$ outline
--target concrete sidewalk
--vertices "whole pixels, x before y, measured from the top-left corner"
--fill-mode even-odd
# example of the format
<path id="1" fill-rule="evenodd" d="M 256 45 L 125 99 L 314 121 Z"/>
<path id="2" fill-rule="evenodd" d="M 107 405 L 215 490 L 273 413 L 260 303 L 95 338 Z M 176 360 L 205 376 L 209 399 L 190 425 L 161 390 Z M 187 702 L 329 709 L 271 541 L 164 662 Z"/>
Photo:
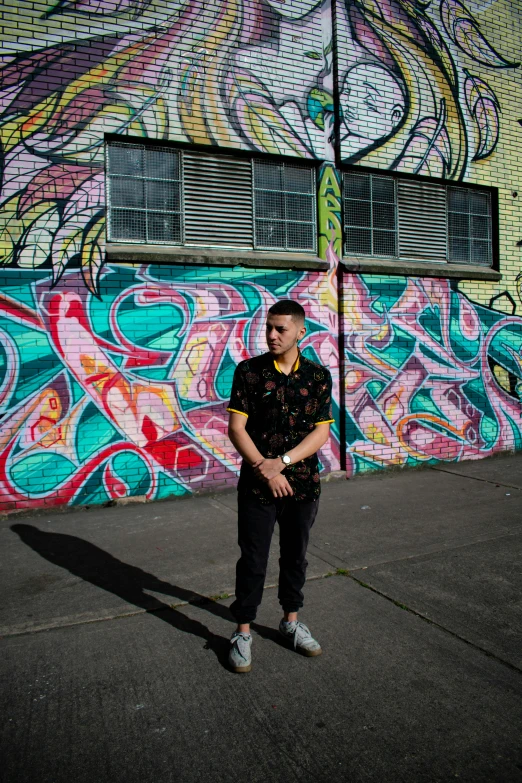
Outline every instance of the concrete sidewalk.
<path id="1" fill-rule="evenodd" d="M 199 781 L 354 781 L 522 781 L 522 604 L 521 600 L 522 454 L 470 463 L 326 482 L 310 548 L 306 606 L 302 614 L 325 649 L 319 659 L 304 659 L 284 647 L 277 637 L 277 539 L 274 544 L 263 605 L 256 625 L 253 672 L 235 676 L 226 669 L 227 641 L 234 626 L 228 612 L 237 556 L 234 493 L 143 505 L 10 516 L 0 522 L 2 609 L 0 613 L 1 675 L 4 697 L 3 764 L 0 779 L 13 783 L 85 783 Z"/>

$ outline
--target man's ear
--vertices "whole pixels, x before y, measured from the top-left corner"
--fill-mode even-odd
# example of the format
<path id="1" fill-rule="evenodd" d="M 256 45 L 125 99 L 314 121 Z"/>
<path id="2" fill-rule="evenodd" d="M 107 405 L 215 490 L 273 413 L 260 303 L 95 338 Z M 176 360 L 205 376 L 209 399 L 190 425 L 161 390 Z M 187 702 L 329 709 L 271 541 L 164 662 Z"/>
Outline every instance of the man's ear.
<path id="1" fill-rule="evenodd" d="M 300 329 L 298 335 L 298 341 L 302 340 L 305 335 L 307 330 L 305 325 L 303 323 L 303 325 Z"/>

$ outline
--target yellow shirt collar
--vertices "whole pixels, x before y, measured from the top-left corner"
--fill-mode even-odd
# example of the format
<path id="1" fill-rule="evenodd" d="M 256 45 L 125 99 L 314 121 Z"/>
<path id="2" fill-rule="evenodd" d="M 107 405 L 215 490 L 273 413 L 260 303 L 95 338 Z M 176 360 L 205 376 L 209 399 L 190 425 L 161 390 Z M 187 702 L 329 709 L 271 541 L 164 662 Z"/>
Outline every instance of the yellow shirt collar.
<path id="1" fill-rule="evenodd" d="M 300 352 L 298 352 L 298 356 L 292 368 L 291 372 L 296 372 L 298 369 L 300 365 Z M 275 368 L 278 372 L 282 374 L 282 372 L 276 360 L 274 358 L 274 364 Z"/>

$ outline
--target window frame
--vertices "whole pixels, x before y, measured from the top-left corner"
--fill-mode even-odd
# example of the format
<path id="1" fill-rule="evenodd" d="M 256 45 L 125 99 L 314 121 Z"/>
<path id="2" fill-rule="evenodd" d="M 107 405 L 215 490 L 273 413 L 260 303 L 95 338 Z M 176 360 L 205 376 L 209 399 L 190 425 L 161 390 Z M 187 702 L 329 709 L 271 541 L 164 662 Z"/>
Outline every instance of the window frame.
<path id="1" fill-rule="evenodd" d="M 453 263 L 474 264 L 488 268 L 492 268 L 493 258 L 493 215 L 491 194 L 487 191 L 477 188 L 472 190 L 463 188 L 459 185 L 448 185 L 447 189 L 447 223 L 448 255 L 448 263 Z M 469 260 L 464 261 L 456 258 L 451 258 L 451 240 L 462 238 L 458 235 L 451 233 L 450 214 L 456 214 L 465 215 L 468 219 L 468 232 L 466 237 L 461 236 L 469 241 Z M 484 213 L 472 212 L 470 208 L 465 212 L 459 210 L 451 209 L 449 197 L 451 191 L 459 191 L 473 193 L 479 193 L 487 197 L 488 201 L 488 212 Z M 488 235 L 487 240 L 473 235 L 472 222 L 472 217 L 483 217 L 487 218 Z M 488 262 L 484 262 L 472 260 L 473 239 L 486 245 L 488 252 Z"/>
<path id="2" fill-rule="evenodd" d="M 342 222 L 343 238 L 343 253 L 347 255 L 358 257 L 370 257 L 386 259 L 399 259 L 399 231 L 398 208 L 398 196 L 397 179 L 395 178 L 374 170 L 370 172 L 364 171 L 352 170 L 348 172 L 343 171 L 342 190 L 342 210 L 343 218 Z M 347 200 L 345 194 L 345 178 L 346 174 L 355 175 L 367 175 L 370 179 L 370 226 L 347 226 L 346 221 L 346 212 L 345 205 Z M 374 205 L 373 190 L 373 183 L 374 179 L 380 179 L 391 180 L 393 183 L 393 190 L 394 222 L 395 226 L 394 230 L 376 228 L 373 224 Z M 347 245 L 347 228 L 366 230 L 370 231 L 371 246 L 372 248 L 370 254 L 366 253 L 348 250 Z M 394 235 L 395 239 L 395 254 L 386 254 L 374 252 L 374 231 L 382 230 Z M 348 199 L 351 201 L 359 201 L 356 199 Z"/>
<path id="3" fill-rule="evenodd" d="M 253 249 L 258 251 L 300 253 L 316 253 L 318 244 L 317 170 L 315 166 L 303 164 L 300 159 L 282 160 L 275 159 L 268 161 L 257 156 L 253 156 L 251 160 L 252 176 L 253 232 Z M 270 246 L 257 243 L 257 221 L 263 221 L 270 222 L 269 219 L 258 217 L 256 213 L 256 191 L 281 193 L 284 207 L 284 217 L 273 222 L 284 223 L 286 241 L 285 246 Z M 283 166 L 283 186 L 285 165 L 306 169 L 311 174 L 311 191 L 305 193 L 301 191 L 290 191 L 283 187 L 280 191 L 256 186 L 255 165 L 257 161 Z M 288 247 L 288 224 L 296 224 L 311 225 L 307 221 L 288 220 L 287 205 L 287 195 L 302 195 L 310 198 L 312 205 L 313 224 L 311 224 L 313 233 L 313 248 L 301 249 Z"/>
<path id="4" fill-rule="evenodd" d="M 303 261 L 312 258 L 318 262 L 319 217 L 318 212 L 317 183 L 317 170 L 322 162 L 314 159 L 304 159 L 285 155 L 279 156 L 237 149 L 231 150 L 215 146 L 165 142 L 150 139 L 125 136 L 118 134 L 105 134 L 104 141 L 105 169 L 105 188 L 107 219 L 106 224 L 106 239 L 109 246 L 130 245 L 137 248 L 172 248 L 172 252 L 181 251 L 216 251 L 228 255 L 232 252 L 265 255 L 277 253 L 303 257 Z M 117 175 L 111 174 L 109 164 L 109 150 L 111 145 L 172 150 L 179 155 L 180 224 L 181 222 L 180 240 L 150 241 L 148 239 L 116 238 L 111 229 L 111 216 L 113 209 L 119 209 L 111 204 L 111 179 Z M 185 217 L 185 195 L 184 152 L 198 154 L 248 159 L 250 163 L 250 177 L 252 193 L 252 245 L 239 247 L 225 244 L 186 244 Z M 308 170 L 312 181 L 312 192 L 302 194 L 310 197 L 312 204 L 312 222 L 301 221 L 305 225 L 311 226 L 313 234 L 313 248 L 301 249 L 288 247 L 288 234 L 285 229 L 286 247 L 258 245 L 256 236 L 255 183 L 255 160 L 283 165 L 297 166 Z M 285 215 L 284 225 L 301 222 L 290 220 Z M 134 179 L 146 180 L 146 175 Z M 284 196 L 291 191 L 281 190 Z M 150 210 L 140 208 L 146 214 Z"/>
<path id="5" fill-rule="evenodd" d="M 359 261 L 362 267 L 365 263 L 372 267 L 382 263 L 382 270 L 393 269 L 394 265 L 403 269 L 417 267 L 428 270 L 432 267 L 437 270 L 437 276 L 444 276 L 439 274 L 440 270 L 455 268 L 461 269 L 469 268 L 471 278 L 476 271 L 479 275 L 489 272 L 494 273 L 499 277 L 499 224 L 498 187 L 469 182 L 447 180 L 367 167 L 367 166 L 344 166 L 340 168 L 342 179 L 342 235 L 343 258 L 352 267 Z M 385 256 L 374 254 L 358 254 L 346 250 L 345 227 L 344 177 L 350 174 L 364 174 L 389 178 L 395 180 L 396 208 L 397 256 Z M 399 180 L 405 180 L 442 185 L 446 191 L 446 223 L 445 228 L 447 239 L 446 260 L 442 262 L 434 260 L 421 261 L 400 255 L 400 228 L 399 223 L 398 184 Z M 473 261 L 466 262 L 450 260 L 449 219 L 449 203 L 448 192 L 450 188 L 460 188 L 489 195 L 490 208 L 490 264 Z"/>
<path id="6" fill-rule="evenodd" d="M 155 143 L 146 145 L 136 140 L 119 142 L 122 140 L 118 139 L 111 142 L 114 146 L 137 148 L 144 150 L 168 150 L 176 153 L 178 157 L 178 168 L 179 176 L 178 180 L 155 178 L 147 175 L 146 171 L 140 176 L 134 175 L 112 174 L 109 165 L 109 142 L 105 142 L 105 189 L 107 214 L 106 233 L 108 242 L 122 242 L 139 245 L 169 245 L 179 247 L 184 246 L 184 196 L 183 157 L 174 148 Z M 120 239 L 111 237 L 111 217 L 113 210 L 132 211 L 143 213 L 145 217 L 145 240 L 128 238 Z M 155 210 L 147 208 L 147 192 L 146 183 L 149 181 L 177 182 L 179 186 L 179 210 Z M 132 181 L 144 182 L 145 207 L 130 207 L 114 206 L 111 202 L 112 180 L 116 178 L 127 178 Z M 170 215 L 179 215 L 180 229 L 180 240 L 149 241 L 148 236 L 148 221 L 147 216 L 149 212 L 163 213 Z"/>

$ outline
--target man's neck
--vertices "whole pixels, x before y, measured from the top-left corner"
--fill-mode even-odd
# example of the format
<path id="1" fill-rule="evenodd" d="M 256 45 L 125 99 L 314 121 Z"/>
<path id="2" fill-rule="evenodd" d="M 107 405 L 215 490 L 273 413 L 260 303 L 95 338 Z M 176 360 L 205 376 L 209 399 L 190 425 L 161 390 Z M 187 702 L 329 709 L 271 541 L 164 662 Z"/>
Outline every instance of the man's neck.
<path id="1" fill-rule="evenodd" d="M 276 358 L 277 365 L 281 371 L 286 375 L 289 375 L 293 368 L 299 356 L 299 352 L 297 346 L 295 346 L 285 353 L 280 356 Z"/>

